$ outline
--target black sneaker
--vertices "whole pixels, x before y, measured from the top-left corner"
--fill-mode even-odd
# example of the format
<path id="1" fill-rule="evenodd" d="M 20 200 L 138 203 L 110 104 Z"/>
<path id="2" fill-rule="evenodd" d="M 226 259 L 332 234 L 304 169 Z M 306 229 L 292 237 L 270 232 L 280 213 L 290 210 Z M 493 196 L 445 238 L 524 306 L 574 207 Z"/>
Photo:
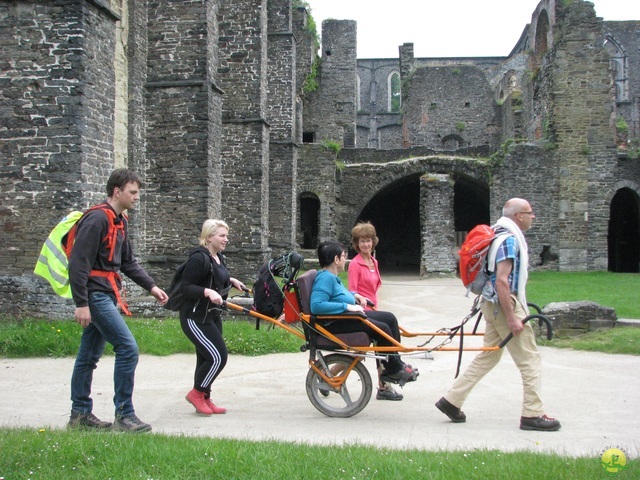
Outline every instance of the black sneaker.
<path id="1" fill-rule="evenodd" d="M 137 433 L 142 432 L 150 432 L 152 429 L 151 425 L 143 422 L 134 414 L 127 416 L 117 416 L 113 425 L 113 430 L 118 431 Z"/>
<path id="2" fill-rule="evenodd" d="M 112 427 L 112 423 L 110 422 L 102 421 L 93 414 L 92 413 L 84 414 L 77 412 L 72 411 L 70 417 L 69 421 L 67 425 L 68 428 L 85 429 L 108 429 Z"/>
<path id="3" fill-rule="evenodd" d="M 403 395 L 391 387 L 386 385 L 386 388 L 378 389 L 376 396 L 376 400 L 380 400 L 400 401 L 403 399 Z"/>
<path id="4" fill-rule="evenodd" d="M 452 422 L 457 423 L 462 423 L 466 422 L 466 416 L 463 411 L 449 402 L 443 397 L 436 402 L 435 406 L 443 413 L 449 417 Z"/>
<path id="5" fill-rule="evenodd" d="M 402 368 L 397 372 L 390 374 L 385 371 L 380 376 L 380 380 L 387 383 L 395 383 L 402 387 L 408 382 L 416 381 L 419 374 L 418 370 L 410 365 L 404 364 Z"/>
<path id="6" fill-rule="evenodd" d="M 521 417 L 520 424 L 520 429 L 524 430 L 547 431 L 558 431 L 561 427 L 560 423 L 557 419 L 549 417 L 546 415 L 535 417 Z"/>

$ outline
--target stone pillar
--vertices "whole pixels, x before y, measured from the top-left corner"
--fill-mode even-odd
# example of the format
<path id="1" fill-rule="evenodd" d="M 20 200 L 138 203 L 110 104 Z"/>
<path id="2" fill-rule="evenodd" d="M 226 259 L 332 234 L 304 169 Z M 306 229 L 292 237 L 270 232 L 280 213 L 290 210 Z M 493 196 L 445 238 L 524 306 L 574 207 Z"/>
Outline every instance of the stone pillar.
<path id="1" fill-rule="evenodd" d="M 320 71 L 319 89 L 311 97 L 312 105 L 308 112 L 313 112 L 313 116 L 305 119 L 305 131 L 315 131 L 316 142 L 329 141 L 336 142 L 346 147 L 354 147 L 356 139 L 357 89 L 357 57 L 356 53 L 357 45 L 356 39 L 357 33 L 356 22 L 351 20 L 325 20 L 322 24 L 322 59 Z"/>
<path id="2" fill-rule="evenodd" d="M 219 42 L 220 64 L 218 69 L 225 93 L 222 115 L 223 124 L 221 153 L 222 199 L 223 206 L 221 216 L 230 220 L 231 242 L 227 248 L 228 264 L 236 277 L 256 275 L 257 269 L 271 254 L 268 248 L 269 230 L 268 220 L 269 210 L 269 141 L 270 127 L 267 121 L 268 68 L 267 39 L 265 34 L 268 30 L 267 13 L 267 0 L 232 0 L 220 3 L 219 25 L 220 31 Z"/>
<path id="3" fill-rule="evenodd" d="M 414 50 L 414 43 L 405 43 L 399 47 L 400 67 L 400 74 L 403 81 L 408 75 L 415 65 Z"/>
<path id="4" fill-rule="evenodd" d="M 562 25 L 561 30 L 556 26 L 552 64 L 553 102 L 550 126 L 556 137 L 559 180 L 558 217 L 559 267 L 561 271 L 578 271 L 606 268 L 608 209 L 607 189 L 601 187 L 614 179 L 617 171 L 610 166 L 616 164 L 612 154 L 613 144 L 608 109 L 613 95 L 608 57 L 599 40 L 603 21 L 596 17 L 593 4 L 586 2 L 574 2 L 566 6 L 556 3 L 556 24 Z"/>
<path id="5" fill-rule="evenodd" d="M 291 0 L 270 0 L 268 5 L 269 23 L 268 37 L 269 41 L 268 57 L 269 65 L 268 83 L 269 95 L 269 115 L 268 122 L 270 126 L 269 177 L 269 247 L 277 254 L 282 251 L 294 249 L 297 212 L 294 186 L 296 181 L 297 169 L 296 123 L 297 117 L 296 93 L 298 89 L 296 71 L 296 42 L 293 25 Z"/>
<path id="6" fill-rule="evenodd" d="M 176 264 L 184 259 L 188 250 L 196 245 L 202 224 L 207 218 L 220 216 L 221 180 L 220 158 L 222 93 L 216 82 L 218 32 L 217 27 L 217 2 L 177 2 L 169 0 L 148 2 L 146 76 L 144 106 L 144 164 L 137 166 L 146 174 L 140 216 L 135 218 L 138 223 L 144 222 L 144 236 L 140 251 L 152 265 L 150 271 L 154 274 L 164 270 L 166 283 Z"/>
<path id="7" fill-rule="evenodd" d="M 425 174 L 420 179 L 420 193 L 421 253 L 420 272 L 421 276 L 437 274 L 452 274 L 456 272 L 455 242 L 455 233 L 453 200 L 454 194 L 453 185 L 449 176 L 444 174 Z"/>

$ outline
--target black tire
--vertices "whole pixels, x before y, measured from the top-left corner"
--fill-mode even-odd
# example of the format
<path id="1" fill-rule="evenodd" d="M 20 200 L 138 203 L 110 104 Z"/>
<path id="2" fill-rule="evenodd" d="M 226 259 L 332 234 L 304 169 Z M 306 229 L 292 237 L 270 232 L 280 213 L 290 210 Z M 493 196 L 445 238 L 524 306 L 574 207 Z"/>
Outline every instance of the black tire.
<path id="1" fill-rule="evenodd" d="M 363 362 L 359 361 L 355 366 L 342 386 L 339 392 L 332 390 L 319 374 L 312 369 L 309 370 L 306 380 L 306 389 L 308 397 L 314 407 L 322 413 L 330 417 L 340 417 L 345 418 L 355 415 L 365 408 L 370 400 L 373 390 L 371 377 Z M 343 354 L 331 354 L 323 358 L 325 363 L 330 371 L 335 371 L 332 366 L 341 366 L 344 368 L 334 367 L 341 371 L 350 366 L 355 357 Z"/>

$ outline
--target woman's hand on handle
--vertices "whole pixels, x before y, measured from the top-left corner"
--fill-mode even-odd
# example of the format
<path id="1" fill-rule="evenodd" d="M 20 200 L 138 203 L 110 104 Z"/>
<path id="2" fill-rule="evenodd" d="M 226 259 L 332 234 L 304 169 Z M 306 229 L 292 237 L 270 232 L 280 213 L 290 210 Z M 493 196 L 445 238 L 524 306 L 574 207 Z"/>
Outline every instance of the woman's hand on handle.
<path id="1" fill-rule="evenodd" d="M 219 305 L 223 305 L 223 300 L 219 293 L 212 289 L 205 288 L 204 292 L 204 296 L 209 299 L 212 303 Z"/>
<path id="2" fill-rule="evenodd" d="M 231 277 L 233 278 L 230 278 L 230 282 L 233 287 L 240 291 L 246 292 L 248 290 L 244 283 L 243 283 L 235 278 Z"/>

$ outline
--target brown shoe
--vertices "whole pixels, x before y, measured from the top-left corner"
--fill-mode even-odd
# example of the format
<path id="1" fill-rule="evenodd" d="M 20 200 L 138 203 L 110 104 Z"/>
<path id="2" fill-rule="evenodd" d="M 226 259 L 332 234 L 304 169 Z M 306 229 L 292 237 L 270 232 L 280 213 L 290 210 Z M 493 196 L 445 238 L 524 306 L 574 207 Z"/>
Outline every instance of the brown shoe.
<path id="1" fill-rule="evenodd" d="M 113 426 L 111 422 L 103 421 L 99 419 L 92 413 L 84 414 L 77 412 L 72 411 L 70 417 L 69 421 L 67 425 L 68 428 L 87 429 L 109 429 Z"/>
<path id="2" fill-rule="evenodd" d="M 457 423 L 462 423 L 466 422 L 466 415 L 459 408 L 454 406 L 443 397 L 434 404 L 440 411 L 449 417 L 452 422 Z"/>
<path id="3" fill-rule="evenodd" d="M 520 429 L 524 430 L 547 431 L 558 431 L 561 427 L 560 423 L 557 419 L 549 417 L 546 415 L 535 417 L 521 417 L 520 424 Z"/>
<path id="4" fill-rule="evenodd" d="M 115 421 L 113 425 L 113 430 L 123 432 L 137 433 L 148 432 L 152 432 L 152 427 L 148 424 L 141 421 L 135 414 L 132 414 L 127 416 L 116 416 Z"/>

